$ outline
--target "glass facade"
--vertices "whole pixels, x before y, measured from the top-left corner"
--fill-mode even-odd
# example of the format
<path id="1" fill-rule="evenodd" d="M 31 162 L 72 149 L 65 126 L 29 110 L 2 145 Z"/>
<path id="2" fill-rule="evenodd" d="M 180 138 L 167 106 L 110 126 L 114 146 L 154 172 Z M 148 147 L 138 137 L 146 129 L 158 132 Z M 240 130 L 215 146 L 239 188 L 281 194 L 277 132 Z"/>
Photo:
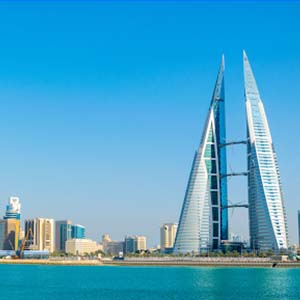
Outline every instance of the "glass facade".
<path id="1" fill-rule="evenodd" d="M 125 239 L 124 246 L 124 250 L 125 254 L 134 253 L 137 251 L 136 242 L 136 237 L 126 236 Z"/>
<path id="2" fill-rule="evenodd" d="M 225 121 L 224 68 L 224 57 L 222 61 L 218 74 L 201 142 L 199 148 L 195 154 L 183 204 L 180 216 L 178 228 L 174 245 L 174 253 L 199 253 L 208 249 L 218 249 L 222 239 L 228 239 L 228 222 L 227 209 L 222 209 L 222 206 L 227 206 L 227 185 L 226 176 L 220 176 L 227 173 L 226 156 L 226 147 L 221 146 L 226 143 Z"/>
<path id="3" fill-rule="evenodd" d="M 65 245 L 66 241 L 72 238 L 72 225 L 67 222 L 66 223 L 60 224 L 60 242 L 60 251 L 66 252 L 65 251 Z"/>
<path id="4" fill-rule="evenodd" d="M 77 224 L 76 225 L 72 225 L 71 230 L 71 235 L 72 239 L 84 239 L 85 237 L 85 227 L 81 225 Z"/>
<path id="5" fill-rule="evenodd" d="M 288 246 L 288 238 L 286 216 L 282 195 L 280 178 L 276 155 L 269 128 L 263 104 L 261 100 L 254 76 L 246 54 L 244 51 L 244 69 L 245 93 L 247 120 L 247 147 L 248 169 L 248 191 L 249 211 L 250 243 L 252 248 L 262 250 L 267 250 L 271 249 L 277 251 L 282 248 L 286 249 Z"/>

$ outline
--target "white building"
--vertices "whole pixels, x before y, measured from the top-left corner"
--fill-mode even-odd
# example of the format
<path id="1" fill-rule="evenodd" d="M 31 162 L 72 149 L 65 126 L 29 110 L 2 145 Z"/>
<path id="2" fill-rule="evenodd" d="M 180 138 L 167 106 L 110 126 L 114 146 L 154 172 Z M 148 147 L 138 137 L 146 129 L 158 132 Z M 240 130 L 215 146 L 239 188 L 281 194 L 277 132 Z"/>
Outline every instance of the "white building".
<path id="1" fill-rule="evenodd" d="M 71 239 L 66 241 L 66 253 L 70 253 L 74 255 L 80 255 L 89 254 L 97 251 L 98 250 L 103 250 L 102 246 L 97 244 L 98 243 L 89 239 Z"/>
<path id="2" fill-rule="evenodd" d="M 285 207 L 283 197 L 281 186 L 281 182 L 277 158 L 268 123 L 265 111 L 249 61 L 244 51 L 244 70 L 245 92 L 247 123 L 247 129 L 248 186 L 249 217 L 250 233 L 250 246 L 255 249 L 266 251 L 270 249 L 277 252 L 281 249 L 287 249 L 289 244 L 288 237 L 288 231 Z"/>
<path id="3" fill-rule="evenodd" d="M 163 224 L 160 229 L 160 246 L 162 250 L 165 250 L 167 248 L 173 248 L 176 236 L 178 224 L 176 223 L 165 223 L 167 224 Z"/>

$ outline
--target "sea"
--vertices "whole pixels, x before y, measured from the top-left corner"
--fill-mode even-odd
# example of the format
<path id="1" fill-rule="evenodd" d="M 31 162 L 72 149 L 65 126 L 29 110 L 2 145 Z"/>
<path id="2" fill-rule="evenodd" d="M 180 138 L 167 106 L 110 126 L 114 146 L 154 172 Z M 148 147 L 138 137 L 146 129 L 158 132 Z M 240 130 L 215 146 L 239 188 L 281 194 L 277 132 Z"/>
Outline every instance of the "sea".
<path id="1" fill-rule="evenodd" d="M 0 299 L 29 300 L 141 300 L 221 300 L 233 299 L 250 300 L 256 299 L 261 300 L 295 300 L 300 299 L 300 269 L 256 268 L 203 267 L 160 267 L 90 266 L 56 266 L 34 265 L 0 265 Z"/>

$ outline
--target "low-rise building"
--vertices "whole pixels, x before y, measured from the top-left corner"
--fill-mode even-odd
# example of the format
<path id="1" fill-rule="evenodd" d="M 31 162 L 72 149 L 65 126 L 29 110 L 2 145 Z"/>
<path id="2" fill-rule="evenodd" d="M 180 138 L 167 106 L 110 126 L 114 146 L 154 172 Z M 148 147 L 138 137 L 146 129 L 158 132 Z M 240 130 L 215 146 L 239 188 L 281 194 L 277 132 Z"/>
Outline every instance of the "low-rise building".
<path id="1" fill-rule="evenodd" d="M 124 252 L 124 242 L 120 241 L 108 241 L 103 243 L 103 251 L 105 254 L 112 255 L 119 255 L 119 254 Z"/>
<path id="2" fill-rule="evenodd" d="M 89 239 L 70 239 L 66 241 L 66 253 L 69 253 L 75 255 L 81 255 L 88 254 L 98 251 L 96 250 L 101 250 L 101 249 L 100 245 L 96 244 L 98 243 Z"/>

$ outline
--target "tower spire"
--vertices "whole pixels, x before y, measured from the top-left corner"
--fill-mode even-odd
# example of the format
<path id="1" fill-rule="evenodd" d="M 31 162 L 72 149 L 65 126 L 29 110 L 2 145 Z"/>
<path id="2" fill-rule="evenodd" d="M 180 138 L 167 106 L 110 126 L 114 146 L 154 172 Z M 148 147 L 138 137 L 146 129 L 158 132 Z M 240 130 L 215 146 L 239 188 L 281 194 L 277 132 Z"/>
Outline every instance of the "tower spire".
<path id="1" fill-rule="evenodd" d="M 252 98 L 252 100 L 260 101 L 260 98 L 259 93 L 254 75 L 248 58 L 245 50 L 243 50 L 243 65 L 244 73 L 245 89 L 245 93 L 246 99 L 251 98 Z"/>

